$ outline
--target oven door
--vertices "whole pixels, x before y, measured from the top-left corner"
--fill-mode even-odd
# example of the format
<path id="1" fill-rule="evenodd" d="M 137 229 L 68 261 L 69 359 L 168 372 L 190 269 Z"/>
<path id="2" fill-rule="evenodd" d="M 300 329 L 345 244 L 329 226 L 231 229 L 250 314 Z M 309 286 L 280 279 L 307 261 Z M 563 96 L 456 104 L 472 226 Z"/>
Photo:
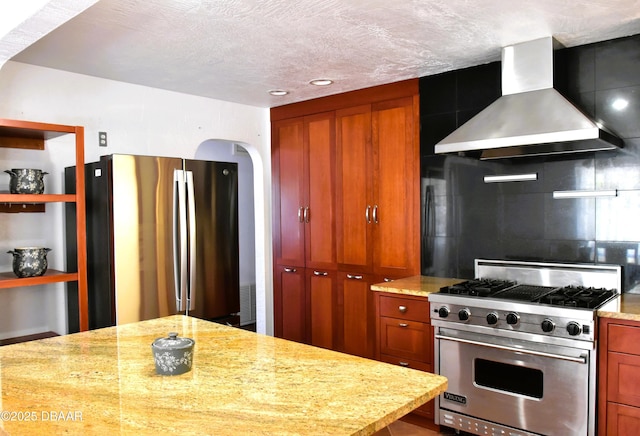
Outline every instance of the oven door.
<path id="1" fill-rule="evenodd" d="M 439 410 L 453 411 L 476 418 L 544 435 L 587 435 L 589 426 L 589 378 L 590 350 L 549 345 L 439 327 L 436 336 L 436 351 L 438 358 L 439 373 L 448 378 L 448 389 L 439 399 Z"/>

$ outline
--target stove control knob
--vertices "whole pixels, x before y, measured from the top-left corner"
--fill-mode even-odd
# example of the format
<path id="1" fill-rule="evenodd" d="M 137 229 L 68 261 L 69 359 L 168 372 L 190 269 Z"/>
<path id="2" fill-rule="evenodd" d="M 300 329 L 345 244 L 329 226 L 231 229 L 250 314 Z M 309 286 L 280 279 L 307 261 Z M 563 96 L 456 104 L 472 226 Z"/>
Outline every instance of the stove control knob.
<path id="1" fill-rule="evenodd" d="M 460 321 L 468 321 L 471 315 L 470 310 L 467 308 L 463 308 L 465 309 L 461 309 L 458 313 L 458 317 Z"/>
<path id="2" fill-rule="evenodd" d="M 572 336 L 576 336 L 582 333 L 582 329 L 581 325 L 576 322 L 572 321 L 567 324 L 566 328 L 568 333 Z"/>
<path id="3" fill-rule="evenodd" d="M 438 314 L 440 318 L 444 318 L 448 317 L 449 313 L 450 313 L 448 308 L 444 306 L 443 306 L 438 309 Z"/>
<path id="4" fill-rule="evenodd" d="M 497 324 L 498 320 L 498 314 L 495 312 L 490 312 L 486 317 L 487 322 L 489 325 L 493 325 Z"/>
<path id="5" fill-rule="evenodd" d="M 543 332 L 549 333 L 553 331 L 555 329 L 555 325 L 553 321 L 549 319 L 544 319 L 541 325 L 541 327 Z"/>
<path id="6" fill-rule="evenodd" d="M 515 325 L 519 323 L 520 317 L 517 313 L 513 312 L 507 314 L 506 319 L 507 324 L 511 325 Z"/>

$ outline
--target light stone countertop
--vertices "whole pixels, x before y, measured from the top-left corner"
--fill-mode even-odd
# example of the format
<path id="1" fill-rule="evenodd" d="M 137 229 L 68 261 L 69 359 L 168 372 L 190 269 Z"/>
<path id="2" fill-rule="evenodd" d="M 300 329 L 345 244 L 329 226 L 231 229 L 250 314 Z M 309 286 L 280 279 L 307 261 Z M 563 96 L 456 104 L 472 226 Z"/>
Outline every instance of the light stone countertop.
<path id="1" fill-rule="evenodd" d="M 632 321 L 640 321 L 640 294 L 635 294 L 623 293 L 620 297 L 605 305 L 597 311 L 597 316 L 602 317 L 612 318 Z"/>
<path id="2" fill-rule="evenodd" d="M 438 292 L 441 287 L 449 286 L 466 280 L 463 279 L 447 278 L 442 278 L 419 275 L 395 280 L 387 282 L 371 285 L 371 290 L 375 291 L 417 296 L 427 296 L 431 293 Z"/>
<path id="3" fill-rule="evenodd" d="M 46 434 L 119 435 L 209 434 L 222 435 L 316 435 L 366 435 L 377 431 L 443 392 L 447 385 L 444 377 L 267 336 L 180 315 L 47 339 L 0 347 L 1 432 L 16 435 Z M 177 376 L 156 376 L 151 347 L 154 339 L 166 336 L 171 330 L 195 340 L 193 371 Z"/>
<path id="4" fill-rule="evenodd" d="M 400 279 L 393 281 L 371 285 L 371 291 L 385 292 L 408 295 L 421 296 L 427 297 L 431 293 L 438 292 L 441 287 L 447 286 L 464 281 L 466 279 L 442 278 L 423 276 L 414 276 L 406 278 Z M 640 321 L 640 294 L 634 294 L 624 293 L 618 298 L 608 303 L 597 311 L 598 317 L 606 317 L 634 321 Z"/>

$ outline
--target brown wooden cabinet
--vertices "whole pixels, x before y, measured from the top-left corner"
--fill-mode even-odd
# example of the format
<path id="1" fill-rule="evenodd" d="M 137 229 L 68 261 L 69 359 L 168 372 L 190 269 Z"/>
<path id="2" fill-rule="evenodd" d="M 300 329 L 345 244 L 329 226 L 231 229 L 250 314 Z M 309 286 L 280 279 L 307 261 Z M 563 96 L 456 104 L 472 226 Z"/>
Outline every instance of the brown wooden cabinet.
<path id="1" fill-rule="evenodd" d="M 310 288 L 312 281 L 305 283 L 305 341 L 366 357 L 374 357 L 375 331 L 374 306 L 369 286 L 387 279 L 419 274 L 419 118 L 418 81 L 412 80 L 322 98 L 272 109 L 272 157 L 274 212 L 274 248 L 275 270 L 274 304 L 276 336 L 281 336 L 289 314 L 284 312 L 290 291 L 283 289 L 282 268 L 309 270 L 306 274 L 321 274 L 327 281 L 322 282 L 323 293 Z M 329 280 L 333 288 L 331 293 L 325 287 Z M 329 300 L 332 306 L 331 314 L 327 309 Z M 329 336 L 334 342 L 327 346 Z"/>
<path id="2" fill-rule="evenodd" d="M 343 271 L 369 273 L 390 276 L 410 276 L 418 273 L 419 251 L 418 240 L 419 216 L 419 198 L 417 193 L 419 174 L 419 143 L 417 137 L 417 123 L 415 119 L 417 100 L 411 96 L 387 101 L 344 109 L 336 112 L 337 146 L 337 254 L 338 268 Z"/>
<path id="3" fill-rule="evenodd" d="M 380 292 L 375 292 L 376 324 L 377 342 L 376 359 L 390 363 L 429 372 L 433 372 L 433 330 L 430 323 L 428 298 Z M 434 404 L 432 400 L 414 411 L 418 415 L 431 419 L 434 417 Z"/>
<path id="4" fill-rule="evenodd" d="M 609 318 L 599 318 L 599 330 L 600 340 L 599 344 L 598 395 L 598 434 L 603 435 L 628 436 L 640 434 L 640 322 L 628 321 Z"/>
<path id="5" fill-rule="evenodd" d="M 276 265 L 274 277 L 274 289 L 276 293 L 274 301 L 276 317 L 274 326 L 275 336 L 282 338 L 299 342 L 307 342 L 306 325 L 306 296 L 305 273 L 304 268 Z"/>
<path id="6" fill-rule="evenodd" d="M 60 282 L 69 282 L 76 281 L 78 286 L 78 301 L 80 329 L 84 331 L 88 330 L 88 310 L 86 265 L 86 238 L 84 164 L 84 128 L 80 126 L 72 126 L 5 119 L 0 119 L 0 148 L 7 148 L 41 150 L 45 149 L 47 140 L 64 135 L 75 135 L 75 164 L 77 168 L 75 194 L 50 193 L 44 194 L 0 194 L 0 212 L 9 213 L 17 211 L 34 212 L 44 211 L 44 205 L 55 202 L 76 203 L 75 230 L 77 237 L 77 265 L 68 265 L 69 271 L 57 271 L 49 268 L 43 276 L 27 278 L 18 278 L 11 272 L 0 272 L 0 288 L 8 288 L 26 286 L 32 286 Z M 35 339 L 32 335 L 29 339 Z"/>
<path id="7" fill-rule="evenodd" d="M 394 278 L 419 274 L 419 248 L 418 244 L 419 212 L 418 182 L 419 176 L 419 152 L 416 115 L 417 99 L 411 96 L 341 109 L 336 112 L 337 236 L 337 255 L 339 283 L 341 350 L 364 357 L 374 358 L 375 329 L 374 306 L 369 285 Z"/>
<path id="8" fill-rule="evenodd" d="M 371 284 L 376 282 L 372 275 L 359 273 L 350 273 L 338 271 L 338 315 L 340 323 L 338 349 L 343 352 L 368 358 L 374 358 L 374 334 L 375 328 L 374 319 L 374 303 L 373 294 L 370 289 Z"/>
<path id="9" fill-rule="evenodd" d="M 336 260 L 335 249 L 334 197 L 335 193 L 335 153 L 334 114 L 330 112 L 316 115 L 275 122 L 272 128 L 272 162 L 274 177 L 274 244 L 276 264 L 316 268 L 326 268 L 335 269 Z"/>
<path id="10" fill-rule="evenodd" d="M 307 269 L 307 285 L 309 305 L 308 328 L 309 344 L 329 349 L 334 349 L 335 337 L 335 326 L 334 315 L 336 284 L 336 271 L 324 271 L 316 269 Z"/>
<path id="11" fill-rule="evenodd" d="M 274 305 L 276 317 L 275 330 L 276 336 L 330 348 L 333 343 L 333 322 L 327 307 L 332 307 L 336 273 L 334 204 L 335 190 L 335 141 L 334 114 L 329 112 L 274 122 L 272 128 L 272 162 L 274 178 L 274 247 L 276 270 Z"/>

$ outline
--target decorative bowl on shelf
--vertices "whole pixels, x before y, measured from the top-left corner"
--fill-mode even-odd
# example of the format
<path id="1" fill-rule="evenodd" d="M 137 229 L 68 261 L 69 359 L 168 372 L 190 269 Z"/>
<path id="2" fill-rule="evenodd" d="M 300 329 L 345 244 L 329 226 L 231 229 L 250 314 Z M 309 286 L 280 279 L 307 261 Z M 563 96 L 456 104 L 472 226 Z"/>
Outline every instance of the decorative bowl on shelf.
<path id="1" fill-rule="evenodd" d="M 14 169 L 4 171 L 10 175 L 10 181 L 9 186 L 11 194 L 44 194 L 44 175 L 48 174 L 48 173 L 38 169 Z"/>
<path id="2" fill-rule="evenodd" d="M 156 339 L 152 344 L 152 350 L 155 363 L 156 373 L 162 375 L 179 375 L 190 371 L 192 367 L 193 357 L 193 353 L 195 341 L 189 338 L 179 337 L 177 332 L 170 332 L 167 337 Z"/>
<path id="3" fill-rule="evenodd" d="M 13 271 L 17 277 L 22 278 L 42 276 L 48 268 L 47 253 L 52 250 L 50 248 L 36 247 L 22 247 L 6 252 L 13 255 Z"/>

